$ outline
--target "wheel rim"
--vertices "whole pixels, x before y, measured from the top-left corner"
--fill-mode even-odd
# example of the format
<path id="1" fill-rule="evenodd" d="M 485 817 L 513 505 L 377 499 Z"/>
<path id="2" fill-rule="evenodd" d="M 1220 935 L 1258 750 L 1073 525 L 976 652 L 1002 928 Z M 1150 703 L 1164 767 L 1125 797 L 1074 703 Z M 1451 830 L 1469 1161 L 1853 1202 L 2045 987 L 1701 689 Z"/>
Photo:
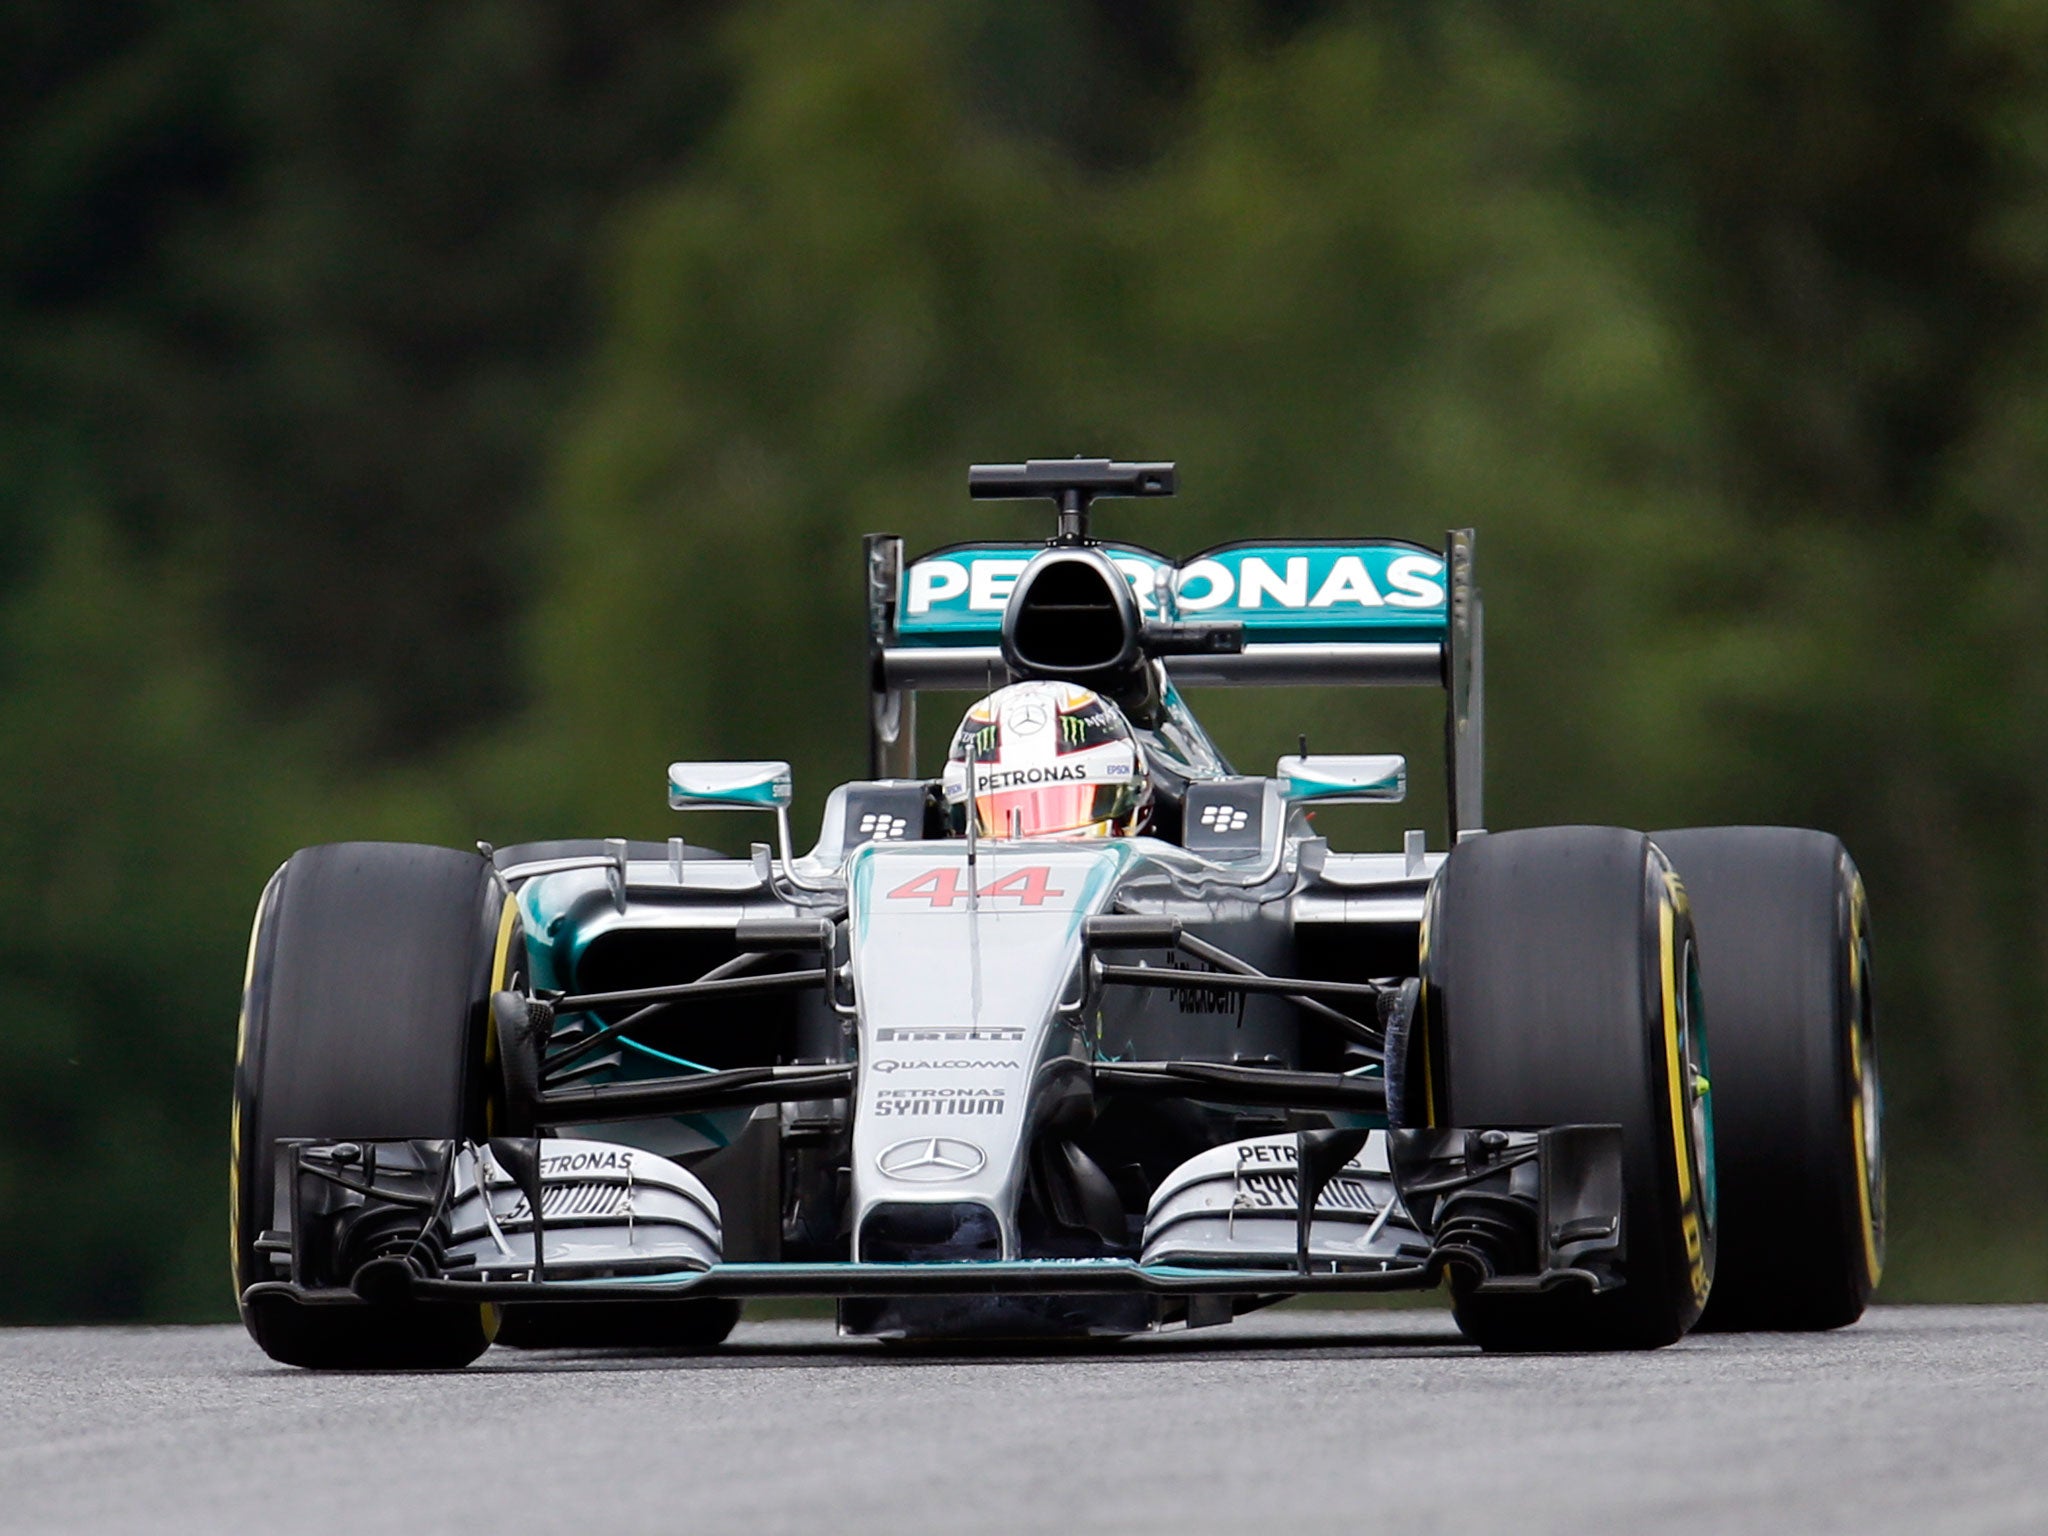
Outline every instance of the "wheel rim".
<path id="1" fill-rule="evenodd" d="M 1718 1224 L 1718 1195 L 1711 1090 L 1710 1063 L 1697 955 L 1695 945 L 1688 939 L 1683 951 L 1680 1014 L 1681 1081 L 1688 1091 L 1688 1146 L 1700 1199 L 1706 1249 L 1706 1268 L 1712 1274 L 1715 1236 Z"/>

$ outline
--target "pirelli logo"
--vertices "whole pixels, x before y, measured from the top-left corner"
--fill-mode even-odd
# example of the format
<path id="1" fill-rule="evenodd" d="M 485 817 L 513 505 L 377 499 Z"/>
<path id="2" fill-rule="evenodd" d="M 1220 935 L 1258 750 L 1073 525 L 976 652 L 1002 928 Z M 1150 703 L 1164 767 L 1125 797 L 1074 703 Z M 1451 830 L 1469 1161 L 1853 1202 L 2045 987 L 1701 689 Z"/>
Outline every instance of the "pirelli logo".
<path id="1" fill-rule="evenodd" d="M 887 1044 L 928 1042 L 935 1043 L 1021 1043 L 1026 1036 L 1023 1027 L 942 1026 L 920 1027 L 890 1026 L 878 1028 L 875 1032 L 877 1042 Z"/>

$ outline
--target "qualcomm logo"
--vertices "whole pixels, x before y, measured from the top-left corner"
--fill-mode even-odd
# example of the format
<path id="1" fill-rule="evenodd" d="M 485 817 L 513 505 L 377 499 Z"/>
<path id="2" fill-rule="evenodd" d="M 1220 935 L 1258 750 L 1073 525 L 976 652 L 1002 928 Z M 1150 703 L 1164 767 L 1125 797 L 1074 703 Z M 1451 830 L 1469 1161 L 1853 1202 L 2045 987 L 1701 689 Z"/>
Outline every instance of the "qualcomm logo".
<path id="1" fill-rule="evenodd" d="M 1242 830 L 1247 824 L 1250 814 L 1243 808 L 1213 803 L 1203 807 L 1199 821 L 1202 828 L 1221 833 L 1232 833 Z"/>
<path id="2" fill-rule="evenodd" d="M 907 823 L 905 818 L 882 813 L 864 813 L 858 822 L 857 833 L 877 841 L 899 839 L 904 836 Z"/>
<path id="3" fill-rule="evenodd" d="M 933 1183 L 965 1179 L 979 1172 L 986 1164 L 986 1156 L 978 1146 L 953 1138 L 919 1138 L 894 1144 L 877 1155 L 876 1165 L 883 1175 L 904 1182 Z"/>

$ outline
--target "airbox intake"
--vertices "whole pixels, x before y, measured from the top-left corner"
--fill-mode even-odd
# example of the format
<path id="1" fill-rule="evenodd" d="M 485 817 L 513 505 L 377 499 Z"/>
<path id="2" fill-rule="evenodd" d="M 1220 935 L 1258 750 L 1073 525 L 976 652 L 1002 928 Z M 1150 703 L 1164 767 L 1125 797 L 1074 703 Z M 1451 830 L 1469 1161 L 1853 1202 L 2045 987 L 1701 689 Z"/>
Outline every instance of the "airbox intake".
<path id="1" fill-rule="evenodd" d="M 1005 610 L 1001 639 L 1004 659 L 1014 677 L 1067 679 L 1103 693 L 1129 708 L 1142 708 L 1152 689 L 1143 647 L 1143 623 L 1129 582 L 1100 548 L 1055 548 L 1037 554 L 1019 578 Z"/>

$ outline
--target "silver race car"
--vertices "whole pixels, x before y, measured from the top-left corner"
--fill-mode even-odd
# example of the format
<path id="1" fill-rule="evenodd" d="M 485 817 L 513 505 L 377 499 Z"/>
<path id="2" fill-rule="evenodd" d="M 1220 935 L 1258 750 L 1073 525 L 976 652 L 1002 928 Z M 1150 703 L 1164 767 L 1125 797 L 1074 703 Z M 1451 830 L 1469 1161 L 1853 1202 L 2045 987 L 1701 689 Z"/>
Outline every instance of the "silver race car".
<path id="1" fill-rule="evenodd" d="M 1884 1198 L 1866 903 L 1855 867 L 1835 837 L 1785 828 L 1483 830 L 1481 616 L 1468 531 L 1438 550 L 1387 540 L 1232 543 L 1183 561 L 1091 536 L 1095 498 L 1172 494 L 1174 466 L 1069 459 L 974 468 L 972 495 L 1052 499 L 1058 526 L 1047 544 L 967 543 L 907 561 L 900 538 L 868 537 L 872 777 L 833 789 L 811 850 L 793 845 L 783 762 L 673 763 L 667 797 L 677 811 L 758 812 L 775 835 L 738 859 L 689 844 L 594 840 L 468 851 L 371 842 L 308 848 L 286 861 L 260 898 L 248 962 L 234 1092 L 233 1259 L 243 1321 L 272 1358 L 306 1367 L 461 1366 L 489 1346 L 716 1345 L 750 1297 L 833 1297 L 843 1333 L 905 1339 L 1107 1336 L 1212 1323 L 1292 1295 L 1446 1287 L 1460 1328 L 1485 1349 L 1655 1348 L 1706 1326 L 1827 1329 L 1858 1317 L 1882 1266 Z M 1296 753 L 1261 775 L 1233 770 L 1186 705 L 1182 689 L 1298 684 L 1442 688 L 1450 806 L 1441 845 L 1413 830 L 1394 851 L 1336 852 L 1310 825 L 1318 806 L 1403 799 L 1403 757 Z M 980 694 L 932 777 L 916 765 L 916 701 L 937 690 Z"/>

